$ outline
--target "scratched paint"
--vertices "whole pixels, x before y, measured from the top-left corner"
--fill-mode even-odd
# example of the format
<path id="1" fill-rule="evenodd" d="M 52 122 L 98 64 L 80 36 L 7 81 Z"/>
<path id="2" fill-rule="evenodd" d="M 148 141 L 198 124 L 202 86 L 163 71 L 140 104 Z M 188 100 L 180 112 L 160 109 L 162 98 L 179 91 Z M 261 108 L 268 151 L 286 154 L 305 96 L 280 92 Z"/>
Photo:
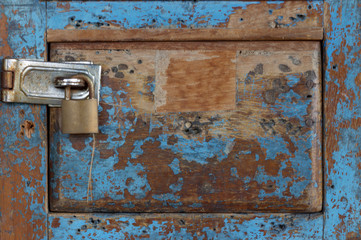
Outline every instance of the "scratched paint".
<path id="1" fill-rule="evenodd" d="M 223 1 L 213 2 L 211 6 L 205 2 L 169 2 L 155 1 L 151 4 L 144 2 L 136 2 L 118 3 L 114 2 L 76 3 L 61 4 L 60 6 L 55 2 L 48 3 L 48 28 L 53 29 L 63 29 L 68 25 L 72 25 L 79 29 L 99 28 L 114 25 L 118 27 L 127 29 L 132 28 L 181 28 L 185 27 L 202 28 L 211 28 L 226 22 L 230 14 L 233 13 L 235 8 L 245 8 L 249 5 L 260 3 L 257 1 L 245 2 Z M 89 11 L 78 10 L 85 8 Z M 60 12 L 65 12 L 62 14 L 57 14 Z"/>
<path id="2" fill-rule="evenodd" d="M 361 132 L 360 123 L 360 68 L 361 64 L 360 51 L 361 34 L 360 36 L 361 1 L 339 1 L 327 0 L 325 5 L 328 9 L 325 21 L 327 25 L 324 45 L 326 56 L 325 85 L 326 89 L 325 98 L 325 120 L 326 126 L 325 131 L 325 189 L 326 193 L 324 202 L 325 208 L 325 239 L 361 239 L 361 194 L 361 174 L 359 137 Z"/>
<path id="3" fill-rule="evenodd" d="M 100 2 L 70 2 L 64 3 L 48 2 L 48 19 L 47 24 L 49 29 L 91 29 L 108 28 L 119 29 L 160 28 L 170 29 L 179 28 L 189 28 L 193 29 L 206 28 L 225 28 L 231 20 L 231 16 L 239 10 L 246 10 L 250 7 L 261 4 L 261 1 L 211 1 L 212 4 L 206 1 L 200 1 L 194 2 L 190 1 L 182 2 L 152 1 L 152 5 L 147 2 L 111 2 L 104 1 Z M 275 26 L 270 26 L 274 28 L 284 27 L 291 28 L 296 27 L 309 18 L 309 13 L 317 12 L 322 14 L 323 1 L 306 1 L 304 10 L 282 20 L 283 16 L 277 15 L 276 12 L 284 7 L 285 1 L 267 1 L 269 8 L 269 12 L 276 13 L 267 15 L 267 19 L 274 21 Z M 236 20 L 238 27 L 242 28 L 249 21 L 241 16 Z M 268 25 L 266 19 L 264 24 Z M 321 18 L 317 20 L 323 22 Z"/>
<path id="4" fill-rule="evenodd" d="M 188 161 L 194 161 L 200 164 L 206 164 L 208 159 L 215 157 L 220 161 L 226 158 L 232 149 L 233 145 L 234 138 L 220 137 L 222 138 L 214 138 L 207 142 L 205 138 L 201 141 L 196 141 L 191 139 L 187 139 L 181 136 L 177 136 L 179 141 L 176 144 L 172 145 L 167 144 L 167 140 L 168 136 L 166 135 L 159 135 L 160 147 L 162 149 L 171 149 L 172 152 L 181 154 L 184 159 Z"/>
<path id="5" fill-rule="evenodd" d="M 286 238 L 291 239 L 322 239 L 322 231 L 320 227 L 322 224 L 322 215 L 309 216 L 308 221 L 301 215 L 286 216 L 284 215 L 272 215 L 268 218 L 261 215 L 244 215 L 240 214 L 228 215 L 211 215 L 207 214 L 201 215 L 169 215 L 169 217 L 155 215 L 151 216 L 147 215 L 141 216 L 130 215 L 114 216 L 97 214 L 91 216 L 53 215 L 49 217 L 50 235 L 50 239 L 62 239 L 70 236 L 74 239 L 138 239 L 227 239 L 282 239 Z"/>
<path id="6" fill-rule="evenodd" d="M 0 194 L 1 198 L 0 205 L 0 239 L 47 239 L 47 214 L 45 204 L 47 185 L 47 146 L 46 142 L 47 134 L 47 118 L 46 107 L 23 104 L 10 104 L 0 103 Z M 6 0 L 0 2 L 0 62 L 5 57 L 30 58 L 43 59 L 45 48 L 44 40 L 45 32 L 45 4 L 37 1 L 12 1 Z"/>

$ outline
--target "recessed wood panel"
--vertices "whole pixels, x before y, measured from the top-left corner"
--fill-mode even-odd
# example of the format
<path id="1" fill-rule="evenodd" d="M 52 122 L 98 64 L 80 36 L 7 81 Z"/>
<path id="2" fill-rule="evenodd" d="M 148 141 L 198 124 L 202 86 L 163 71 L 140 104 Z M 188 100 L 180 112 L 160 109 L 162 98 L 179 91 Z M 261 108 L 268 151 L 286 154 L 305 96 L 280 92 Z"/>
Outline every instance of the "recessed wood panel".
<path id="1" fill-rule="evenodd" d="M 89 60 L 102 65 L 102 79 L 99 110 L 100 133 L 95 135 L 63 135 L 59 129 L 60 109 L 50 109 L 50 207 L 52 211 L 147 212 L 237 212 L 256 211 L 289 212 L 312 212 L 321 210 L 322 200 L 322 181 L 320 148 L 321 138 L 321 120 L 320 47 L 318 42 L 235 42 L 139 43 L 128 43 L 52 44 L 50 50 L 51 61 Z M 90 162 L 93 157 L 91 180 L 89 174 Z"/>

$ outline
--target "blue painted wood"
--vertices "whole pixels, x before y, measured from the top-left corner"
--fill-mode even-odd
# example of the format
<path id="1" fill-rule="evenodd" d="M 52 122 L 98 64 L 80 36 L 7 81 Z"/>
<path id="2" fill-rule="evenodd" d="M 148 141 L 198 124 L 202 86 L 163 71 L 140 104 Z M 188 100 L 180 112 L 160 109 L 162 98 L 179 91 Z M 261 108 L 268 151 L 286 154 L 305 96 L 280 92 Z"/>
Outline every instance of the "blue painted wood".
<path id="1" fill-rule="evenodd" d="M 106 1 L 95 1 L 93 2 L 49 2 L 47 6 L 48 10 L 47 20 L 47 29 L 100 29 L 104 28 L 123 29 L 162 28 L 168 29 L 187 28 L 226 28 L 232 14 L 239 9 L 245 9 L 256 6 L 263 1 L 162 1 L 126 1 L 122 2 Z M 283 16 L 278 16 L 276 23 L 284 26 L 290 28 L 296 27 L 299 23 L 308 19 L 307 13 L 304 17 L 296 17 L 290 21 L 290 19 L 283 19 Z M 281 8 L 285 1 L 267 1 L 271 4 L 267 14 L 272 15 L 274 11 Z M 309 8 L 322 12 L 323 6 L 323 2 L 318 0 L 313 1 L 308 0 Z M 242 27 L 242 22 L 248 20 L 241 17 L 236 27 Z"/>
<path id="2" fill-rule="evenodd" d="M 284 88 L 288 88 L 271 104 L 264 101 L 264 94 L 270 74 L 266 72 L 244 82 L 243 78 L 248 73 L 252 76 L 253 67 L 237 73 L 236 78 L 242 79 L 238 84 L 240 111 L 230 112 L 189 113 L 141 114 L 139 107 L 139 93 L 143 88 L 134 89 L 134 81 L 140 82 L 136 86 L 143 86 L 142 80 L 153 74 L 154 69 L 145 68 L 154 58 L 147 56 L 147 51 L 133 55 L 129 52 L 119 51 L 113 45 L 112 51 L 104 50 L 80 50 L 83 44 L 59 50 L 54 44 L 49 55 L 55 55 L 52 60 L 71 58 L 80 60 L 79 55 L 89 60 L 95 57 L 98 64 L 102 64 L 104 72 L 117 66 L 121 63 L 129 65 L 129 70 L 123 71 L 126 76 L 122 79 L 114 77 L 114 72 L 103 76 L 99 111 L 101 121 L 94 151 L 92 135 L 72 136 L 61 134 L 56 115 L 51 110 L 50 119 L 50 202 L 53 211 L 83 211 L 90 208 L 95 211 L 156 212 L 227 212 L 251 210 L 258 211 L 320 211 L 322 194 L 318 194 L 322 188 L 321 171 L 320 145 L 314 142 L 319 141 L 319 114 L 320 102 L 314 100 L 320 98 L 319 87 L 315 87 L 310 90 L 304 83 L 308 77 L 317 82 L 318 69 L 308 62 L 307 67 L 301 64 L 296 72 L 272 75 L 272 78 L 285 77 Z M 286 44 L 279 44 L 280 52 L 263 44 L 258 48 L 263 51 L 273 51 L 266 57 L 258 57 L 258 63 L 268 69 L 279 66 L 267 63 L 289 57 L 282 52 L 299 46 L 293 42 L 292 48 Z M 178 129 L 183 126 L 182 119 L 196 119 L 197 115 L 208 126 L 199 126 L 200 135 L 185 134 Z M 92 172 L 93 188 L 91 202 L 87 202 L 89 165 L 92 153 L 94 153 Z M 308 43 L 307 50 L 292 51 L 293 56 L 297 57 L 310 51 L 308 60 L 317 53 L 317 43 Z M 317 128 L 313 129 L 307 127 L 305 121 L 309 116 L 308 112 L 312 112 Z M 282 131 L 287 123 L 290 127 L 289 134 L 285 137 Z M 248 104 L 252 104 L 253 111 L 244 116 Z M 243 135 L 245 127 L 254 130 L 247 136 Z M 249 58 L 240 56 L 237 62 L 246 62 Z M 143 61 L 142 65 L 135 63 L 140 56 Z M 139 68 L 132 74 L 126 73 L 135 67 Z M 282 116 L 282 120 L 286 123 L 281 126 L 278 116 Z M 298 134 L 292 133 L 302 128 L 302 132 Z M 240 48 L 248 52 L 247 45 Z M 97 49 L 99 44 L 90 44 Z M 266 128 L 273 123 L 276 127 Z M 260 116 L 257 111 L 266 112 Z M 320 61 L 315 57 L 315 64 Z M 312 99 L 306 96 L 313 95 Z M 134 80 L 130 80 L 135 75 Z"/>
<path id="3" fill-rule="evenodd" d="M 0 103 L 0 239 L 47 239 L 47 199 L 46 195 L 47 187 L 47 118 L 46 107 L 23 104 L 12 104 Z M 45 26 L 46 4 L 33 0 L 26 1 L 20 0 L 6 0 L 0 2 L 0 62 L 5 57 L 28 58 L 35 58 L 40 59 L 44 58 L 45 46 Z"/>
<path id="4" fill-rule="evenodd" d="M 361 19 L 361 0 L 350 1 L 342 0 L 327 0 L 325 6 L 326 10 L 325 47 L 326 62 L 325 67 L 325 150 L 325 198 L 324 202 L 325 214 L 325 227 L 324 231 L 325 239 L 361 239 L 361 147 L 360 143 L 361 127 L 361 56 L 361 33 L 360 29 Z"/>
<path id="5" fill-rule="evenodd" d="M 322 239 L 323 218 L 321 214 L 306 215 L 300 214 L 287 214 L 280 217 L 271 214 L 247 215 L 240 215 L 233 221 L 231 217 L 224 215 L 197 215 L 208 220 L 204 227 L 199 227 L 205 220 L 198 220 L 188 215 L 188 218 L 181 214 L 163 215 L 155 216 L 154 214 L 148 215 L 129 214 L 115 215 L 94 214 L 73 216 L 53 213 L 49 218 L 50 235 L 55 239 L 64 238 L 68 234 L 77 239 L 85 238 L 104 239 L 116 238 L 114 239 L 133 238 L 138 239 L 143 237 L 160 238 L 186 239 L 190 238 L 209 239 L 215 238 L 222 239 L 241 239 L 249 237 L 251 239 L 269 239 L 276 238 L 299 239 Z M 196 22 L 193 17 L 189 18 L 193 10 L 185 7 L 191 5 L 200 6 L 189 2 L 172 2 L 171 6 L 169 2 L 137 2 L 133 3 L 93 2 L 82 3 L 78 2 L 72 3 L 48 3 L 48 29 L 94 29 L 108 27 L 131 28 L 135 29 L 144 27 L 167 28 L 195 27 L 199 28 L 208 27 L 217 28 L 228 19 L 222 16 L 210 14 L 210 20 L 205 24 Z M 173 12 L 166 20 L 161 18 L 160 10 L 153 6 L 153 4 L 163 5 Z M 127 170 L 118 174 L 121 179 L 124 174 L 131 174 L 143 170 L 137 165 L 131 165 Z M 90 160 L 92 138 L 89 136 L 84 147 L 88 150 L 88 155 L 77 155 Z M 212 8 L 208 2 L 202 2 L 203 6 L 198 17 L 208 13 Z M 177 222 L 171 219 L 185 220 L 190 224 L 185 227 L 179 227 Z M 178 23 L 177 14 L 189 17 L 184 20 L 184 26 Z M 229 15 L 233 10 L 227 6 L 217 5 Z M 138 178 L 139 188 L 147 189 L 147 183 Z M 109 96 L 109 102 L 113 90 L 105 87 L 102 92 Z M 176 175 L 178 171 L 177 161 L 170 165 Z M 316 8 L 321 8 L 322 2 L 309 2 Z M 141 151 L 141 147 L 134 146 L 134 157 Z M 87 194 L 83 191 L 72 197 L 84 196 Z M 137 12 L 139 7 L 148 10 L 141 13 Z M 123 10 L 122 4 L 127 4 L 127 11 Z M 238 6 L 248 4 L 244 2 L 237 2 Z M 231 6 L 236 2 L 225 2 Z M 78 154 L 75 148 L 71 154 Z M 129 131 L 129 126 L 125 126 L 124 130 Z M 130 111 L 133 109 L 124 109 L 125 113 Z M 122 22 L 122 18 L 131 20 Z M 52 151 L 57 151 L 55 144 Z M 149 223 L 146 216 L 150 216 Z M 214 226 L 221 225 L 219 229 Z M 97 172 L 104 177 L 103 173 Z M 163 237 L 158 237 L 161 233 Z M 110 130 L 117 127 L 113 126 Z"/>
<path id="6" fill-rule="evenodd" d="M 261 214 L 256 215 L 250 214 L 246 215 L 238 214 L 231 215 L 213 214 L 166 214 L 168 215 L 154 214 L 137 215 L 125 214 L 120 215 L 92 214 L 90 215 L 52 214 L 49 217 L 49 223 L 50 227 L 49 234 L 50 239 L 65 239 L 70 236 L 74 240 L 83 239 L 95 239 L 99 240 L 114 239 L 223 239 L 260 239 L 264 240 L 271 239 L 293 239 L 297 240 L 312 239 L 322 239 L 322 225 L 323 221 L 322 214 L 307 215 Z"/>
<path id="7" fill-rule="evenodd" d="M 359 69 L 361 64 L 359 55 L 360 47 L 360 0 L 348 1 L 326 0 L 327 11 L 326 34 L 325 45 L 326 49 L 325 102 L 326 131 L 325 136 L 325 167 L 326 171 L 325 222 L 324 239 L 359 239 L 361 222 L 360 189 L 361 184 L 360 161 L 359 153 L 360 149 L 358 134 L 360 130 L 359 112 L 360 106 L 360 80 Z M 16 104 L 0 104 L 0 111 L 1 131 L 0 140 L 1 144 L 0 163 L 1 201 L 8 199 L 8 195 L 3 192 L 5 181 L 10 184 L 9 179 L 19 179 L 19 185 L 14 185 L 13 189 L 20 192 L 11 205 L 6 207 L 22 206 L 15 215 L 24 216 L 25 221 L 2 224 L 10 212 L 1 205 L 1 225 L 0 229 L 1 239 L 14 239 L 14 229 L 22 224 L 28 228 L 18 239 L 45 239 L 46 233 L 44 193 L 46 185 L 45 152 L 44 136 L 40 136 L 41 128 L 41 123 L 45 123 L 46 117 L 45 108 Z M 23 57 L 41 58 L 44 51 L 44 4 L 36 1 L 7 0 L 0 3 L 0 30 L 0 53 L 2 57 L 9 55 Z M 228 223 L 217 236 L 221 238 L 234 237 L 244 237 L 265 239 L 279 236 L 270 223 L 257 219 L 239 224 Z M 83 232 L 78 234 L 76 230 L 90 220 L 85 218 L 77 220 L 69 216 L 63 216 L 58 219 L 60 228 L 51 226 L 51 230 L 55 235 L 54 239 L 62 239 L 66 233 L 73 233 L 77 236 L 86 236 Z M 319 216 L 311 221 L 307 221 L 308 216 L 298 215 L 301 219 L 296 221 L 305 228 L 299 228 L 298 239 L 319 239 L 323 236 L 319 233 L 323 222 Z M 139 232 L 145 227 L 135 226 L 135 216 L 130 215 L 113 217 L 137 238 L 141 238 Z M 21 136 L 20 128 L 25 119 L 35 123 L 35 130 L 31 137 Z M 180 239 L 189 236 L 197 238 L 193 233 L 188 234 L 185 228 L 178 231 L 171 229 L 167 236 Z M 18 173 L 14 172 L 16 165 L 29 167 L 25 171 L 31 173 L 35 169 L 41 173 L 36 177 L 29 175 L 23 179 L 21 175 L 21 167 Z M 166 224 L 159 220 L 151 225 L 149 234 L 157 234 L 163 230 L 162 226 Z M 106 233 L 101 229 L 93 230 L 105 240 L 116 233 Z M 213 234 L 205 235 L 209 229 L 204 228 L 200 235 L 204 238 L 212 238 Z M 238 233 L 240 225 L 247 229 L 247 235 Z M 40 165 L 35 165 L 34 156 L 38 156 L 40 160 Z M 50 221 L 52 226 L 57 216 L 51 216 Z M 262 224 L 271 231 L 262 232 Z M 74 227 L 69 227 L 69 219 L 73 221 Z M 102 220 L 104 216 L 99 216 Z"/>

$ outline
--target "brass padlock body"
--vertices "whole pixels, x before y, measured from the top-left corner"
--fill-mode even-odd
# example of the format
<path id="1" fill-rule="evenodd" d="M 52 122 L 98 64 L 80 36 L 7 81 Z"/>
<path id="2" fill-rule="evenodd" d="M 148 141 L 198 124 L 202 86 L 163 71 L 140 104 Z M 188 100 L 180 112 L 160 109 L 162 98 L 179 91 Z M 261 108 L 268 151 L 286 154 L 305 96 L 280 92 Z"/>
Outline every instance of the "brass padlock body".
<path id="1" fill-rule="evenodd" d="M 87 99 L 85 100 L 62 100 L 62 132 L 66 134 L 75 134 L 94 133 L 98 133 L 98 104 L 96 99 Z"/>

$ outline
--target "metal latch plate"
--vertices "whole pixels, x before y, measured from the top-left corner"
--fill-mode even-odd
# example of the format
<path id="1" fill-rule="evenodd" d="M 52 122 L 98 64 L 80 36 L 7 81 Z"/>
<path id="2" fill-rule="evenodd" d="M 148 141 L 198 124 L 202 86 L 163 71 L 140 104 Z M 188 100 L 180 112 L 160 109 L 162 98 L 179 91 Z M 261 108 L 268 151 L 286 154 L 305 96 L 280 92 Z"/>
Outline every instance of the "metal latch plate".
<path id="1" fill-rule="evenodd" d="M 2 82 L 4 82 L 2 92 L 2 102 L 18 102 L 23 103 L 46 104 L 55 107 L 60 107 L 61 102 L 64 98 L 64 90 L 55 87 L 55 80 L 60 77 L 71 77 L 80 74 L 88 76 L 94 84 L 94 98 L 99 100 L 99 94 L 101 71 L 101 66 L 93 64 L 90 62 L 66 62 L 62 63 L 52 62 L 47 62 L 36 60 L 14 59 L 4 59 L 3 64 L 3 77 Z M 72 91 L 72 99 L 84 99 L 88 97 L 89 93 L 88 89 L 77 89 Z"/>

